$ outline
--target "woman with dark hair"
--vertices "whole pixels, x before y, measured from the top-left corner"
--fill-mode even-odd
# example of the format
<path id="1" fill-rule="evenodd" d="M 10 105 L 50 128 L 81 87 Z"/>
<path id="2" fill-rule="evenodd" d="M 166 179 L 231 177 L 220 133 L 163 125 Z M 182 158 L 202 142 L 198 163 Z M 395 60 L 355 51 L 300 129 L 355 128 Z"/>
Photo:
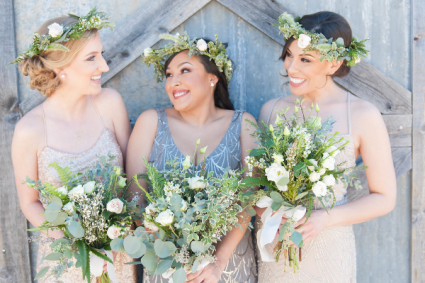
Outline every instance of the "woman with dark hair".
<path id="1" fill-rule="evenodd" d="M 129 141 L 126 168 L 129 176 L 146 172 L 142 158 L 146 158 L 160 171 L 166 171 L 166 161 L 178 160 L 181 164 L 187 156 L 192 156 L 199 138 L 201 147 L 208 146 L 206 152 L 206 171 L 213 171 L 216 177 L 222 176 L 228 167 L 233 170 L 242 168 L 241 161 L 248 155 L 247 150 L 255 148 L 255 141 L 250 135 L 253 130 L 246 130 L 245 118 L 255 123 L 255 119 L 249 114 L 235 109 L 229 98 L 228 85 L 233 70 L 231 62 L 227 57 L 224 46 L 217 41 L 208 43 L 202 39 L 190 41 L 189 36 L 185 35 L 164 35 L 163 38 L 172 40 L 175 42 L 159 50 L 145 49 L 143 61 L 148 64 L 153 64 L 158 78 L 166 78 L 165 88 L 173 107 L 162 109 L 153 109 L 145 111 L 139 116 Z M 243 229 L 233 229 L 217 244 L 215 256 L 217 260 L 196 273 L 187 275 L 187 282 L 256 282 L 256 266 L 251 234 L 242 224 Z M 145 273 L 144 282 L 169 282 L 160 275 L 149 275 Z M 196 153 L 194 162 L 197 166 L 203 161 L 203 157 Z M 135 186 L 129 189 L 135 193 L 140 190 Z M 249 217 L 245 216 L 241 221 L 249 221 Z M 147 185 L 140 179 L 141 185 Z"/>
<path id="2" fill-rule="evenodd" d="M 352 67 L 363 57 L 367 55 L 363 42 L 353 38 L 350 26 L 342 16 L 331 12 L 320 12 L 304 16 L 296 22 L 291 15 L 283 14 L 278 20 L 278 25 L 286 40 L 281 57 L 289 79 L 291 95 L 271 100 L 262 107 L 259 119 L 267 124 L 274 124 L 277 112 L 288 107 L 287 115 L 291 116 L 294 109 L 294 101 L 302 95 L 303 105 L 309 108 L 312 103 L 320 105 L 320 116 L 323 120 L 331 116 L 336 120 L 332 129 L 349 142 L 336 158 L 336 163 L 341 168 L 355 167 L 355 160 L 360 154 L 367 168 L 366 173 L 370 194 L 347 204 L 347 189 L 341 181 L 332 187 L 336 198 L 336 206 L 326 212 L 318 201 L 314 203 L 314 209 L 307 223 L 305 217 L 296 223 L 296 230 L 303 235 L 302 259 L 296 272 L 290 268 L 286 268 L 283 258 L 278 262 L 263 262 L 259 259 L 259 282 L 356 282 L 356 255 L 355 242 L 352 224 L 361 223 L 386 214 L 394 208 L 396 200 L 396 181 L 388 134 L 379 110 L 369 102 L 360 99 L 343 90 L 334 82 L 333 78 L 346 76 Z M 264 247 L 271 254 L 278 241 L 277 235 L 273 242 Z M 263 224 L 257 216 L 256 229 L 260 230 Z M 256 208 L 257 214 L 261 216 L 265 208 Z M 281 224 L 287 222 L 284 214 Z"/>

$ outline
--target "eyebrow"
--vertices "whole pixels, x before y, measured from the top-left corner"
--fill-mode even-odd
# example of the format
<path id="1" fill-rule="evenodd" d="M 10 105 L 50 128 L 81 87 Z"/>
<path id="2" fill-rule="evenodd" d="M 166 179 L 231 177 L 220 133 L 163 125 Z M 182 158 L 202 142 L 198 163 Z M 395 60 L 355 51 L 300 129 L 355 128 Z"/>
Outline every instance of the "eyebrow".
<path id="1" fill-rule="evenodd" d="M 192 66 L 194 66 L 189 62 L 188 61 L 180 63 L 177 67 L 180 67 L 182 65 L 186 64 L 186 63 Z M 169 69 L 169 66 L 166 68 Z"/>
<path id="2" fill-rule="evenodd" d="M 94 51 L 89 53 L 85 56 L 87 57 L 87 56 L 99 53 L 98 51 Z"/>
<path id="3" fill-rule="evenodd" d="M 313 58 L 314 58 L 314 56 L 309 54 L 299 54 L 299 56 L 309 56 Z M 287 52 L 289 51 L 292 55 L 292 53 L 288 47 Z"/>

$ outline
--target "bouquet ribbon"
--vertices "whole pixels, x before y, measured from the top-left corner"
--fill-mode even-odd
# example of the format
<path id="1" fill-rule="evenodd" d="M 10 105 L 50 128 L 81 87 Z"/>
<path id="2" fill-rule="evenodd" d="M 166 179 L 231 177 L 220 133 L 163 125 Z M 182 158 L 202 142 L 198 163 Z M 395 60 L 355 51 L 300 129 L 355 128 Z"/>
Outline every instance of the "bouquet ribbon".
<path id="1" fill-rule="evenodd" d="M 103 274 L 104 259 L 101 258 L 92 253 L 90 253 L 90 271 L 94 276 L 99 277 Z M 109 277 L 112 282 L 117 283 L 118 283 L 115 272 L 114 265 L 109 262 L 107 262 L 107 272 Z M 108 257 L 113 261 L 113 256 L 111 251 L 106 251 L 102 249 L 101 252 L 105 252 Z"/>
<path id="2" fill-rule="evenodd" d="M 271 207 L 273 201 L 270 197 L 264 196 L 257 202 L 256 206 L 263 208 L 267 208 L 262 215 L 261 218 L 263 226 L 257 233 L 258 245 L 261 256 L 263 262 L 271 262 L 276 261 L 268 252 L 265 247 L 268 244 L 272 243 L 280 226 L 281 221 L 284 214 L 287 218 L 291 218 L 292 220 L 297 221 L 301 219 L 306 213 L 306 208 L 301 206 L 293 208 L 283 206 L 272 216 L 273 211 Z"/>

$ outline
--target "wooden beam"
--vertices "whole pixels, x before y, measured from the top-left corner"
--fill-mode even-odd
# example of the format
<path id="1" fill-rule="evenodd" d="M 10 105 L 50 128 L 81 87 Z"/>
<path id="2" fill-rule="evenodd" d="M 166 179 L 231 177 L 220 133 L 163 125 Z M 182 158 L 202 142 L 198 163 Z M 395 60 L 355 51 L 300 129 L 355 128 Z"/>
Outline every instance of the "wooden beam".
<path id="1" fill-rule="evenodd" d="M 392 157 L 396 175 L 397 178 L 404 174 L 412 168 L 412 147 L 393 147 L 392 150 Z M 366 176 L 365 170 L 358 170 L 356 173 L 361 182 L 363 189 L 359 190 L 352 188 L 348 190 L 348 201 L 352 201 L 357 199 L 365 195 L 369 194 L 369 189 L 367 181 Z M 363 163 L 358 165 L 364 165 Z"/>
<path id="2" fill-rule="evenodd" d="M 110 68 L 109 72 L 102 75 L 102 84 L 107 81 L 142 54 L 144 49 L 153 45 L 159 41 L 158 34 L 170 32 L 212 0 L 163 0 L 161 1 L 150 1 L 144 5 L 139 10 L 134 12 L 126 21 L 118 26 L 109 36 L 102 40 L 105 52 L 104 57 Z"/>
<path id="3" fill-rule="evenodd" d="M 424 153 L 425 149 L 425 111 L 424 107 L 425 103 L 425 66 L 422 59 L 425 58 L 425 20 L 424 16 L 425 10 L 425 1 L 421 0 L 412 0 L 412 32 L 413 36 L 412 69 L 413 115 L 413 161 L 412 184 L 412 246 L 411 259 L 412 269 L 411 278 L 412 282 L 425 282 L 425 272 L 424 268 L 425 256 L 425 157 Z"/>
<path id="4" fill-rule="evenodd" d="M 407 115 L 382 115 L 384 121 L 387 127 L 390 139 L 391 145 L 393 147 L 410 147 L 412 144 L 412 115 L 411 114 Z"/>
<path id="5" fill-rule="evenodd" d="M 382 114 L 411 114 L 411 92 L 407 90 L 400 85 L 366 62 L 362 62 L 352 69 L 350 74 L 342 79 L 336 78 L 335 81 L 343 87 L 359 97 L 371 102 L 378 107 Z M 276 21 L 277 17 L 284 12 L 294 14 L 284 6 L 273 0 L 216 0 L 220 3 L 277 42 L 283 46 L 284 40 L 276 27 L 272 26 Z"/>
<path id="6" fill-rule="evenodd" d="M 21 211 L 15 185 L 13 169 L 11 159 L 11 142 L 15 126 L 19 118 L 18 108 L 17 73 L 16 67 L 8 64 L 16 58 L 15 46 L 14 13 L 13 0 L 0 0 L 0 114 L 0 213 L 0 282 L 31 282 L 31 273 L 29 255 L 29 248 L 27 230 L 27 221 Z"/>

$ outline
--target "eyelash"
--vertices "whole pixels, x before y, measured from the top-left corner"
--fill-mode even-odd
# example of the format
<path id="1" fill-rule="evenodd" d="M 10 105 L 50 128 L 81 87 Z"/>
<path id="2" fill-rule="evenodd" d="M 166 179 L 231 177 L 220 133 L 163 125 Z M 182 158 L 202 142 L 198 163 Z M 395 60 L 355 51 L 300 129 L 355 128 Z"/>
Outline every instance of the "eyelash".
<path id="1" fill-rule="evenodd" d="M 191 71 L 187 68 L 183 68 L 181 71 L 183 74 L 185 70 L 189 72 Z M 166 75 L 166 79 L 167 78 L 171 76 L 171 74 L 170 73 L 166 73 L 165 77 Z"/>
<path id="2" fill-rule="evenodd" d="M 311 62 L 311 61 L 305 58 L 302 58 L 301 61 L 307 63 Z M 287 57 L 292 58 L 292 54 L 291 54 L 288 52 L 286 56 L 289 56 Z"/>
<path id="3" fill-rule="evenodd" d="M 96 57 L 94 56 L 92 56 L 87 59 L 89 61 L 94 61 L 92 60 Z M 103 55 L 105 51 L 103 50 L 102 50 L 101 54 L 103 57 Z"/>

